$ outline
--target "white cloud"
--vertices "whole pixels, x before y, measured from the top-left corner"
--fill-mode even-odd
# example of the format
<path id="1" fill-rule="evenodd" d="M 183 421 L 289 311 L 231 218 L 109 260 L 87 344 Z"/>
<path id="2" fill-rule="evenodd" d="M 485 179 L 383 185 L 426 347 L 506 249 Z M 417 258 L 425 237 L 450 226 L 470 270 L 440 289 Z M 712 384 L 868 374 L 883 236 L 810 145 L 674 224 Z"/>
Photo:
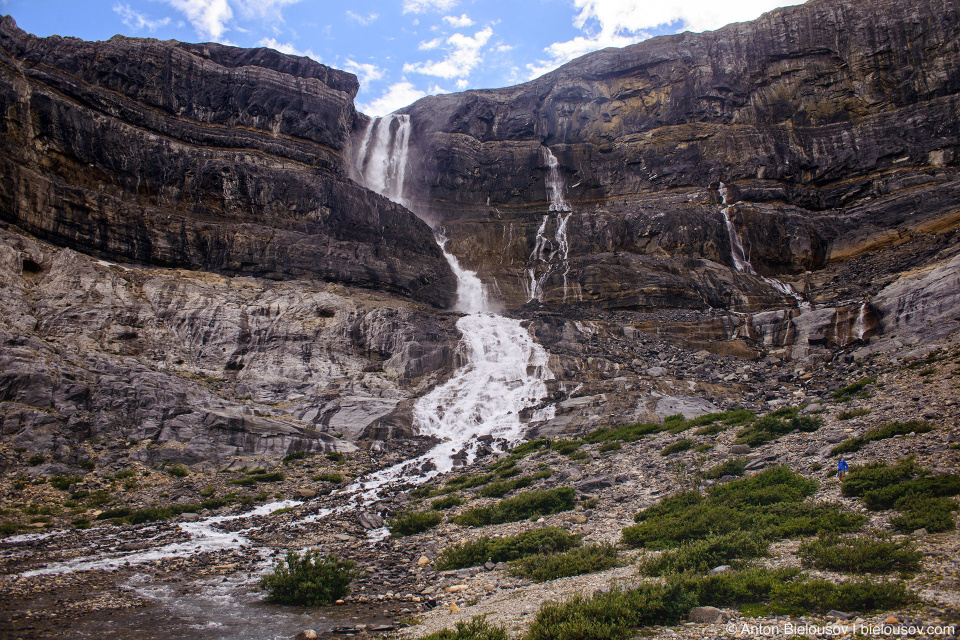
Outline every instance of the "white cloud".
<path id="1" fill-rule="evenodd" d="M 624 47 L 650 37 L 650 31 L 662 26 L 679 24 L 680 30 L 700 31 L 718 28 L 732 22 L 751 20 L 765 12 L 781 6 L 800 4 L 802 0 L 738 0 L 734 2 L 719 2 L 715 0 L 660 0 L 654 3 L 647 0 L 574 0 L 574 5 L 579 11 L 574 20 L 574 25 L 586 34 L 567 41 L 554 43 L 544 49 L 550 58 L 526 65 L 529 79 L 550 71 L 581 55 L 607 47 Z"/>
<path id="2" fill-rule="evenodd" d="M 418 48 L 421 50 L 430 50 L 435 49 L 439 47 L 444 43 L 445 39 L 441 36 L 428 41 L 424 41 L 419 44 Z"/>
<path id="3" fill-rule="evenodd" d="M 472 26 L 476 23 L 464 13 L 460 17 L 450 16 L 445 16 L 441 19 L 453 28 L 464 28 Z"/>
<path id="4" fill-rule="evenodd" d="M 457 0 L 404 0 L 403 9 L 403 13 L 422 13 L 428 11 L 434 11 L 445 12 L 456 6 Z"/>
<path id="5" fill-rule="evenodd" d="M 171 6 L 184 14 L 199 34 L 203 37 L 218 41 L 222 40 L 224 33 L 227 29 L 226 24 L 233 16 L 233 12 L 227 0 L 166 0 Z"/>
<path id="6" fill-rule="evenodd" d="M 360 81 L 361 85 L 382 79 L 384 75 L 384 70 L 376 65 L 369 63 L 359 63 L 351 59 L 347 59 L 343 66 L 347 70 L 357 75 Z"/>
<path id="7" fill-rule="evenodd" d="M 465 77 L 482 62 L 481 50 L 493 34 L 492 28 L 488 26 L 471 37 L 456 33 L 446 39 L 447 58 L 436 62 L 430 61 L 418 64 L 406 63 L 403 68 L 405 73 L 412 72 L 449 79 Z"/>
<path id="8" fill-rule="evenodd" d="M 232 0 L 238 7 L 242 15 L 247 18 L 258 18 L 271 20 L 279 22 L 283 21 L 282 13 L 283 7 L 297 3 L 301 0 Z"/>
<path id="9" fill-rule="evenodd" d="M 118 3 L 113 6 L 113 11 L 119 15 L 123 24 L 135 30 L 147 29 L 149 31 L 153 32 L 159 27 L 163 27 L 170 23 L 171 20 L 168 16 L 160 20 L 151 20 L 144 15 L 135 11 L 128 5 L 122 5 Z"/>
<path id="10" fill-rule="evenodd" d="M 346 14 L 349 19 L 365 26 L 372 24 L 379 17 L 379 13 L 372 13 L 365 15 L 358 14 L 350 10 L 346 10 Z"/>
<path id="11" fill-rule="evenodd" d="M 274 38 L 267 38 L 265 37 L 257 42 L 257 46 L 270 48 L 285 54 L 307 57 L 309 57 L 319 62 L 321 58 L 310 49 L 304 51 L 298 49 L 292 42 L 283 43 L 279 42 Z"/>
<path id="12" fill-rule="evenodd" d="M 381 97 L 369 103 L 356 105 L 361 112 L 373 116 L 382 116 L 408 105 L 427 95 L 424 91 L 417 89 L 412 83 L 404 81 L 391 85 Z"/>

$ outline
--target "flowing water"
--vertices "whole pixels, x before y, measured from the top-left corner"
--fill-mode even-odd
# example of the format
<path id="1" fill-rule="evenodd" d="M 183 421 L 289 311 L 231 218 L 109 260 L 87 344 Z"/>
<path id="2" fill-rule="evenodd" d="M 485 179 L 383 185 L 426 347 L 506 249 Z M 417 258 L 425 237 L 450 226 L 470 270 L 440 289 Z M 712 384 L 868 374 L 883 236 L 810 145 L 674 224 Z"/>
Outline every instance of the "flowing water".
<path id="1" fill-rule="evenodd" d="M 566 200 L 566 184 L 559 170 L 559 161 L 548 147 L 543 146 L 542 151 L 548 170 L 545 186 L 549 203 L 549 211 L 557 215 L 545 215 L 538 229 L 533 250 L 528 260 L 527 274 L 528 278 L 527 293 L 529 301 L 543 301 L 545 283 L 556 265 L 562 269 L 563 293 L 563 301 L 566 302 L 571 288 L 568 282 L 569 270 L 569 242 L 567 232 L 568 223 L 572 214 L 572 208 Z M 578 299 L 583 299 L 577 284 L 574 289 Z M 554 228 L 552 238 L 547 229 L 551 222 Z"/>

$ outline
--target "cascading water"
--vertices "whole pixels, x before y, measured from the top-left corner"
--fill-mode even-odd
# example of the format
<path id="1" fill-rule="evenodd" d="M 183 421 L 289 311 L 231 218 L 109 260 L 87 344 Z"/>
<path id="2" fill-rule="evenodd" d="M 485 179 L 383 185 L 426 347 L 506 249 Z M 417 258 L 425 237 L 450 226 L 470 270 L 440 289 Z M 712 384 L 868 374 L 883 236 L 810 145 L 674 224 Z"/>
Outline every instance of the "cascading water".
<path id="1" fill-rule="evenodd" d="M 403 198 L 403 191 L 411 126 L 409 115 L 391 114 L 386 116 L 372 119 L 368 124 L 357 155 L 356 169 L 364 186 L 400 204 L 406 204 Z"/>
<path id="2" fill-rule="evenodd" d="M 736 270 L 751 275 L 758 275 L 751 265 L 749 254 L 745 252 L 742 240 L 731 219 L 729 213 L 731 206 L 728 202 L 729 189 L 721 181 L 719 189 L 722 200 L 721 214 L 723 215 L 731 247 L 731 257 Z M 778 291 L 795 299 L 801 308 L 810 306 L 800 294 L 789 284 L 770 277 L 758 276 L 764 281 Z"/>
<path id="3" fill-rule="evenodd" d="M 549 171 L 544 183 L 550 204 L 549 211 L 556 214 L 554 219 L 555 229 L 552 240 L 547 233 L 547 228 L 552 216 L 545 215 L 537 232 L 534 248 L 528 260 L 529 265 L 527 273 L 529 279 L 528 290 L 529 300 L 543 301 L 544 286 L 555 264 L 554 259 L 558 257 L 558 263 L 563 267 L 563 301 L 567 301 L 569 290 L 568 280 L 569 272 L 569 243 L 567 233 L 567 226 L 572 213 L 572 208 L 565 199 L 566 185 L 562 175 L 559 170 L 559 161 L 548 147 L 542 146 L 542 152 Z M 580 296 L 578 287 L 577 295 Z"/>
<path id="4" fill-rule="evenodd" d="M 451 469 L 457 462 L 468 464 L 475 455 L 478 436 L 491 436 L 515 442 L 522 437 L 525 425 L 520 415 L 525 408 L 541 403 L 547 394 L 546 381 L 554 377 L 547 366 L 548 354 L 530 335 L 519 321 L 494 313 L 485 287 L 475 273 L 462 268 L 455 256 L 446 251 L 446 239 L 438 236 L 438 243 L 457 278 L 458 310 L 466 314 L 456 323 L 462 337 L 458 347 L 463 366 L 446 382 L 418 400 L 413 409 L 414 426 L 420 434 L 442 439 L 441 443 L 420 457 L 381 471 L 365 478 L 353 488 L 364 488 L 363 499 L 372 500 L 383 485 L 402 477 L 407 481 L 418 476 L 423 479 Z M 359 149 L 369 156 L 359 158 L 357 167 L 369 167 L 374 164 L 399 168 L 399 173 L 391 175 L 397 184 L 393 186 L 366 181 L 382 175 L 368 170 L 360 172 L 365 184 L 402 204 L 403 171 L 407 163 L 406 158 L 390 157 L 383 159 L 374 156 L 383 151 L 392 154 L 407 154 L 408 133 L 394 136 L 401 139 L 402 144 L 375 144 L 377 134 L 370 129 Z M 551 417 L 551 407 L 533 415 L 539 420 Z M 562 203 L 562 179 L 556 193 Z M 405 119 L 399 127 L 409 128 L 409 117 Z"/>

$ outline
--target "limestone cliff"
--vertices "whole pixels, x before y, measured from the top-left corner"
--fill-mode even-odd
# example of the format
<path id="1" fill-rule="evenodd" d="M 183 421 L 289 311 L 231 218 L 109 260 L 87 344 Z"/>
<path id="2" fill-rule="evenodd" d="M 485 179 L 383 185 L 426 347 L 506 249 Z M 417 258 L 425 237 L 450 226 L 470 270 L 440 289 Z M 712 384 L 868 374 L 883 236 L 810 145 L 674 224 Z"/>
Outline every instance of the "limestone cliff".
<path id="1" fill-rule="evenodd" d="M 729 216 L 756 271 L 804 284 L 801 273 L 906 240 L 916 234 L 955 228 L 960 222 L 960 124 L 960 7 L 944 0 L 871 0 L 855 3 L 815 0 L 712 32 L 658 37 L 629 47 L 590 53 L 540 78 L 516 87 L 427 97 L 408 107 L 414 130 L 411 142 L 413 173 L 406 192 L 417 208 L 451 229 L 451 248 L 516 306 L 534 297 L 548 303 L 591 303 L 610 308 L 648 309 L 666 306 L 751 310 L 790 302 L 758 277 L 732 272 L 731 241 L 720 207 L 719 182 L 730 189 Z M 572 212 L 560 241 L 561 215 L 549 211 L 545 185 L 549 172 L 544 146 L 555 156 Z M 538 297 L 529 287 L 530 273 L 545 272 L 554 263 Z M 537 253 L 538 235 L 547 242 L 547 257 Z"/>
<path id="2" fill-rule="evenodd" d="M 267 49 L 245 50 L 213 44 L 198 45 L 119 37 L 102 42 L 28 36 L 7 16 L 0 25 L 0 218 L 53 243 L 110 258 L 154 265 L 263 276 L 275 279 L 313 278 L 388 290 L 444 307 L 451 304 L 456 282 L 427 226 L 406 210 L 356 185 L 343 174 L 343 154 L 356 113 L 352 101 L 359 87 L 353 75 Z"/>

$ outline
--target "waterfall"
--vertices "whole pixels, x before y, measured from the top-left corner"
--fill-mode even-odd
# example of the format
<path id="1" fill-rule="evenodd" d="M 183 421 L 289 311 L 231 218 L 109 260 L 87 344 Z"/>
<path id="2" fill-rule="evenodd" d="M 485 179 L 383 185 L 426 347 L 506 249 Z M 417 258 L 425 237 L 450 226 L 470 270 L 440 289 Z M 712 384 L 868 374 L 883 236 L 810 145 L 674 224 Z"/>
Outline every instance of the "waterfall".
<path id="1" fill-rule="evenodd" d="M 409 115 L 391 114 L 386 116 L 371 119 L 367 126 L 358 152 L 355 166 L 364 186 L 400 204 L 406 205 L 403 196 L 403 191 L 411 126 Z"/>
<path id="2" fill-rule="evenodd" d="M 550 214 L 544 216 L 537 232 L 534 248 L 528 260 L 528 301 L 543 301 L 544 286 L 555 265 L 559 263 L 563 269 L 563 302 L 567 301 L 569 290 L 568 278 L 570 269 L 569 262 L 569 242 L 567 234 L 567 226 L 572 213 L 572 208 L 565 199 L 566 184 L 559 170 L 559 161 L 548 147 L 542 146 L 542 153 L 548 169 L 545 186 L 549 203 L 549 212 L 557 214 L 553 219 L 556 228 L 551 239 L 546 229 L 552 217 Z M 578 299 L 582 299 L 579 293 L 578 284 Z"/>
<path id="3" fill-rule="evenodd" d="M 758 275 L 750 263 L 750 256 L 745 252 L 741 238 L 729 215 L 731 206 L 728 202 L 729 189 L 721 181 L 719 189 L 722 200 L 721 214 L 723 215 L 731 247 L 731 257 L 736 271 L 756 276 Z M 778 291 L 795 299 L 801 308 L 810 307 L 809 303 L 803 299 L 802 295 L 789 284 L 771 277 L 760 276 L 762 280 Z"/>
<path id="4" fill-rule="evenodd" d="M 479 436 L 488 436 L 513 441 L 521 440 L 526 426 L 520 414 L 529 407 L 541 404 L 547 394 L 546 381 L 554 378 L 547 365 L 550 356 L 518 321 L 495 313 L 487 291 L 477 274 L 462 267 L 456 257 L 446 250 L 447 239 L 438 235 L 437 241 L 457 280 L 457 310 L 466 314 L 456 322 L 462 337 L 458 346 L 459 359 L 463 364 L 447 381 L 419 399 L 413 407 L 413 424 L 418 434 L 436 437 L 442 442 L 420 457 L 383 470 L 365 478 L 355 488 L 363 488 L 363 499 L 373 500 L 381 486 L 398 479 L 424 479 L 451 469 L 457 464 L 468 464 L 475 456 Z M 371 121 L 360 145 L 355 165 L 365 185 L 403 205 L 403 173 L 407 164 L 410 123 L 409 116 L 388 116 L 380 121 Z M 545 420 L 553 417 L 554 406 L 532 412 L 531 419 Z M 566 245 L 564 224 L 562 247 Z"/>

